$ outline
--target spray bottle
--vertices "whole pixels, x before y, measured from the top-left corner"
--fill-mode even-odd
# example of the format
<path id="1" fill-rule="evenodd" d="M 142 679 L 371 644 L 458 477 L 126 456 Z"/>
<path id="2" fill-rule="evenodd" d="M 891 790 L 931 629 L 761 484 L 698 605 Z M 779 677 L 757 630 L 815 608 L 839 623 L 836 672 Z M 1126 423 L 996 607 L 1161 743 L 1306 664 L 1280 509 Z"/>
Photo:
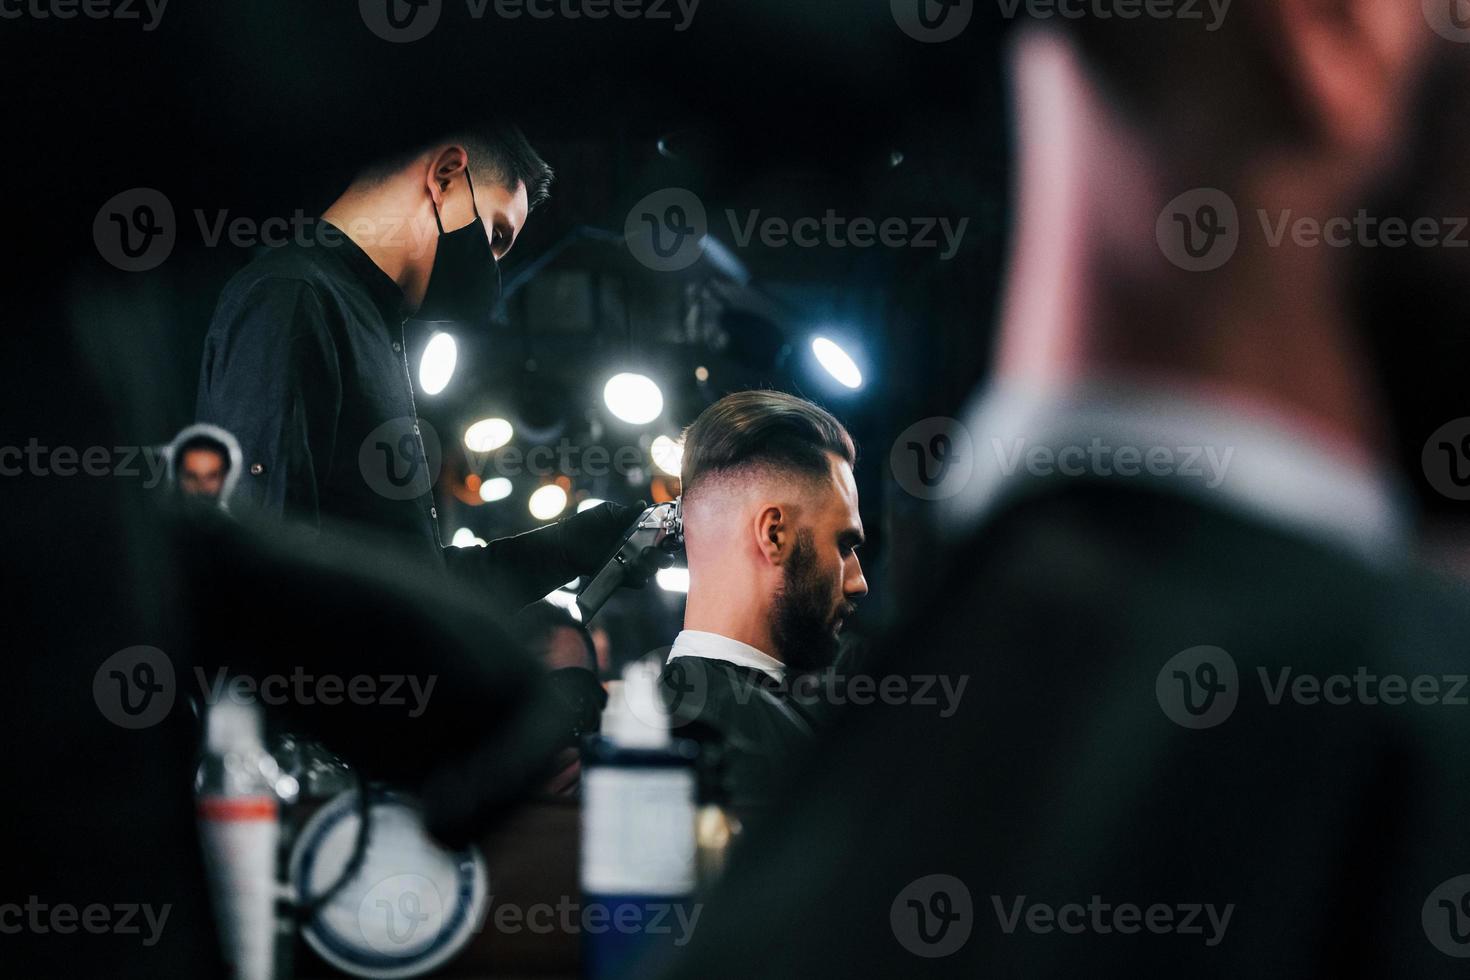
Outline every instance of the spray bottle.
<path id="1" fill-rule="evenodd" d="M 583 976 L 589 980 L 606 980 L 656 968 L 688 940 L 687 929 L 698 917 L 692 898 L 697 886 L 697 745 L 690 740 L 670 737 L 668 713 L 659 689 L 659 666 L 647 659 L 630 665 L 612 692 L 603 720 L 601 737 L 590 738 L 584 747 L 582 795 Z"/>
<path id="2" fill-rule="evenodd" d="M 206 745 L 195 788 L 200 832 L 211 893 L 225 958 L 237 980 L 271 980 L 275 973 L 276 936 L 277 863 L 280 834 L 279 802 L 273 787 L 276 765 L 263 746 L 263 724 L 259 706 L 222 699 L 208 708 L 206 716 Z"/>

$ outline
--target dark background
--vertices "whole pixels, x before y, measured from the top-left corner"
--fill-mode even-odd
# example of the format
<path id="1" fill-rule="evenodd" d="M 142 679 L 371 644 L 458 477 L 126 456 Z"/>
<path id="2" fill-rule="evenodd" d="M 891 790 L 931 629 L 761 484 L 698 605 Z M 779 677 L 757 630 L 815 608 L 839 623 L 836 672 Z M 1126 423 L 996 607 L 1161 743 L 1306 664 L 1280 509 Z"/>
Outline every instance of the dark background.
<path id="1" fill-rule="evenodd" d="M 958 41 L 922 44 L 900 31 L 886 1 L 803 3 L 704 1 L 683 33 L 673 20 L 516 20 L 471 17 L 463 0 L 447 0 L 435 30 L 415 43 L 389 43 L 370 32 L 356 4 L 173 2 L 152 32 L 136 20 L 0 20 L 10 137 L 6 209 L 17 255 L 13 329 L 53 339 L 70 328 L 97 378 L 56 377 L 56 385 L 102 383 L 123 439 L 158 445 L 191 420 L 201 343 L 219 288 L 254 252 L 205 239 L 199 222 L 318 215 L 361 165 L 491 115 L 513 116 L 559 174 L 550 202 L 534 214 L 502 270 L 511 294 L 501 323 L 487 336 L 459 336 L 459 365 L 447 390 L 418 404 L 445 444 L 440 523 L 446 541 L 461 526 L 486 539 L 535 526 L 524 501 L 540 479 L 521 477 L 510 499 L 478 506 L 462 481 L 476 468 L 461 450 L 464 425 L 487 414 L 503 415 L 548 443 L 642 447 L 656 434 L 673 434 L 726 391 L 763 384 L 818 400 L 849 425 L 858 443 L 871 598 L 861 617 L 871 631 L 891 608 L 883 589 L 896 563 L 924 563 L 923 551 L 907 533 L 912 504 L 886 475 L 893 436 L 922 417 L 952 413 L 984 371 L 1007 213 L 1005 101 L 993 28 L 978 16 Z M 747 275 L 733 277 L 702 263 L 682 274 L 655 273 L 633 262 L 622 245 L 595 240 L 597 229 L 620 236 L 631 204 L 663 187 L 689 187 L 705 202 L 712 234 L 732 250 Z M 736 247 L 725 209 L 766 217 L 969 218 L 958 255 L 941 262 L 938 248 Z M 109 197 L 136 186 L 161 190 L 174 207 L 178 239 L 167 261 L 149 272 L 122 273 L 102 260 L 93 239 L 93 219 Z M 622 657 L 669 641 L 679 622 L 676 596 L 621 597 L 607 612 Z M 602 409 L 601 384 L 632 358 L 662 385 L 667 407 L 658 422 L 635 430 Z M 814 365 L 807 343 L 817 331 L 843 340 L 865 370 L 864 388 L 847 393 Z M 650 497 L 651 467 L 628 478 L 570 475 L 573 495 L 629 501 Z M 415 372 L 425 333 L 409 338 Z"/>

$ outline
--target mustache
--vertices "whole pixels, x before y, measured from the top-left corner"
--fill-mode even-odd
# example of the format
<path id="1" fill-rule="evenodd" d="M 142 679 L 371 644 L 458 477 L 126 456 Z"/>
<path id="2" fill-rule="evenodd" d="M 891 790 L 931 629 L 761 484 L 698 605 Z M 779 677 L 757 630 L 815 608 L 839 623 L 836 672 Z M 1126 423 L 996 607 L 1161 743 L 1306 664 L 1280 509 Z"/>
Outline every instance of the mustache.
<path id="1" fill-rule="evenodd" d="M 847 601 L 841 605 L 833 618 L 838 619 L 846 620 L 852 617 L 857 611 L 857 605 L 851 601 Z"/>

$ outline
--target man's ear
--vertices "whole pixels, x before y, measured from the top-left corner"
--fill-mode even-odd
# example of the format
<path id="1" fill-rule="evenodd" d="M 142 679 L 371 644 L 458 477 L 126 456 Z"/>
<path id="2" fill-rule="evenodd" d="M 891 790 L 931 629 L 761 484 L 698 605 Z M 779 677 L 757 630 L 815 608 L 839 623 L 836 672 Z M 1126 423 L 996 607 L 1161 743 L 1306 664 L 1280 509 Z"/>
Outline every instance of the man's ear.
<path id="1" fill-rule="evenodd" d="M 467 153 L 463 146 L 453 144 L 440 148 L 432 153 L 426 175 L 427 188 L 436 206 L 442 207 L 443 195 L 453 181 L 463 173 L 467 166 Z"/>
<path id="2" fill-rule="evenodd" d="M 1283 72 L 1311 126 L 1330 147 L 1360 157 L 1375 157 L 1399 139 L 1405 100 L 1411 92 L 1432 36 L 1424 21 L 1420 3 L 1403 0 L 1269 0 L 1254 7 L 1267 21 L 1259 26 L 1279 41 Z"/>
<path id="3" fill-rule="evenodd" d="M 789 551 L 790 533 L 787 518 L 781 507 L 774 505 L 767 505 L 758 512 L 754 526 L 757 548 L 767 561 L 774 566 L 782 565 Z"/>

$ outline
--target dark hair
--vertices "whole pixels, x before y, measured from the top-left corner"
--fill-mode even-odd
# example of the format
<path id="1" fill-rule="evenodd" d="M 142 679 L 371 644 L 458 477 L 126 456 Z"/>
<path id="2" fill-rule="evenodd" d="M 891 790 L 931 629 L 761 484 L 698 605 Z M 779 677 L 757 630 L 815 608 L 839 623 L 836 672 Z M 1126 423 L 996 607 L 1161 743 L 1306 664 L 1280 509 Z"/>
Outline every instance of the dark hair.
<path id="1" fill-rule="evenodd" d="M 504 125 L 483 130 L 462 133 L 456 141 L 463 143 L 477 172 L 486 173 L 503 186 L 512 189 L 519 183 L 524 182 L 527 190 L 529 208 L 533 209 L 549 198 L 554 172 L 548 163 L 538 155 L 519 128 L 512 125 Z"/>
<path id="2" fill-rule="evenodd" d="M 474 176 L 511 189 L 524 182 L 527 192 L 529 208 L 533 209 L 548 200 L 555 174 L 553 169 L 536 151 L 519 128 L 510 124 L 496 124 L 464 130 L 431 144 L 458 143 L 466 149 Z M 426 147 L 421 147 L 409 153 L 404 153 L 368 168 L 364 174 L 367 180 L 381 180 L 400 168 Z"/>
<path id="3" fill-rule="evenodd" d="M 829 471 L 828 453 L 833 453 L 850 465 L 856 464 L 856 450 L 851 436 L 838 420 L 821 407 L 793 395 L 771 390 L 748 390 L 727 395 L 704 410 L 684 432 L 684 452 L 681 465 L 683 494 L 687 497 L 709 476 L 763 465 L 807 476 L 822 477 Z"/>
<path id="4" fill-rule="evenodd" d="M 596 650 L 589 630 L 566 609 L 545 600 L 539 600 L 519 610 L 509 620 L 509 631 L 524 648 L 539 658 L 544 655 L 555 631 L 562 628 L 568 628 L 577 632 L 587 650 L 588 662 L 587 667 L 596 674 L 597 668 Z"/>
<path id="5" fill-rule="evenodd" d="M 175 459 L 181 464 L 184 456 L 191 451 L 202 450 L 213 452 L 221 457 L 223 472 L 227 474 L 231 468 L 231 455 L 226 445 L 214 437 L 202 433 L 194 435 L 178 446 L 175 452 Z"/>

